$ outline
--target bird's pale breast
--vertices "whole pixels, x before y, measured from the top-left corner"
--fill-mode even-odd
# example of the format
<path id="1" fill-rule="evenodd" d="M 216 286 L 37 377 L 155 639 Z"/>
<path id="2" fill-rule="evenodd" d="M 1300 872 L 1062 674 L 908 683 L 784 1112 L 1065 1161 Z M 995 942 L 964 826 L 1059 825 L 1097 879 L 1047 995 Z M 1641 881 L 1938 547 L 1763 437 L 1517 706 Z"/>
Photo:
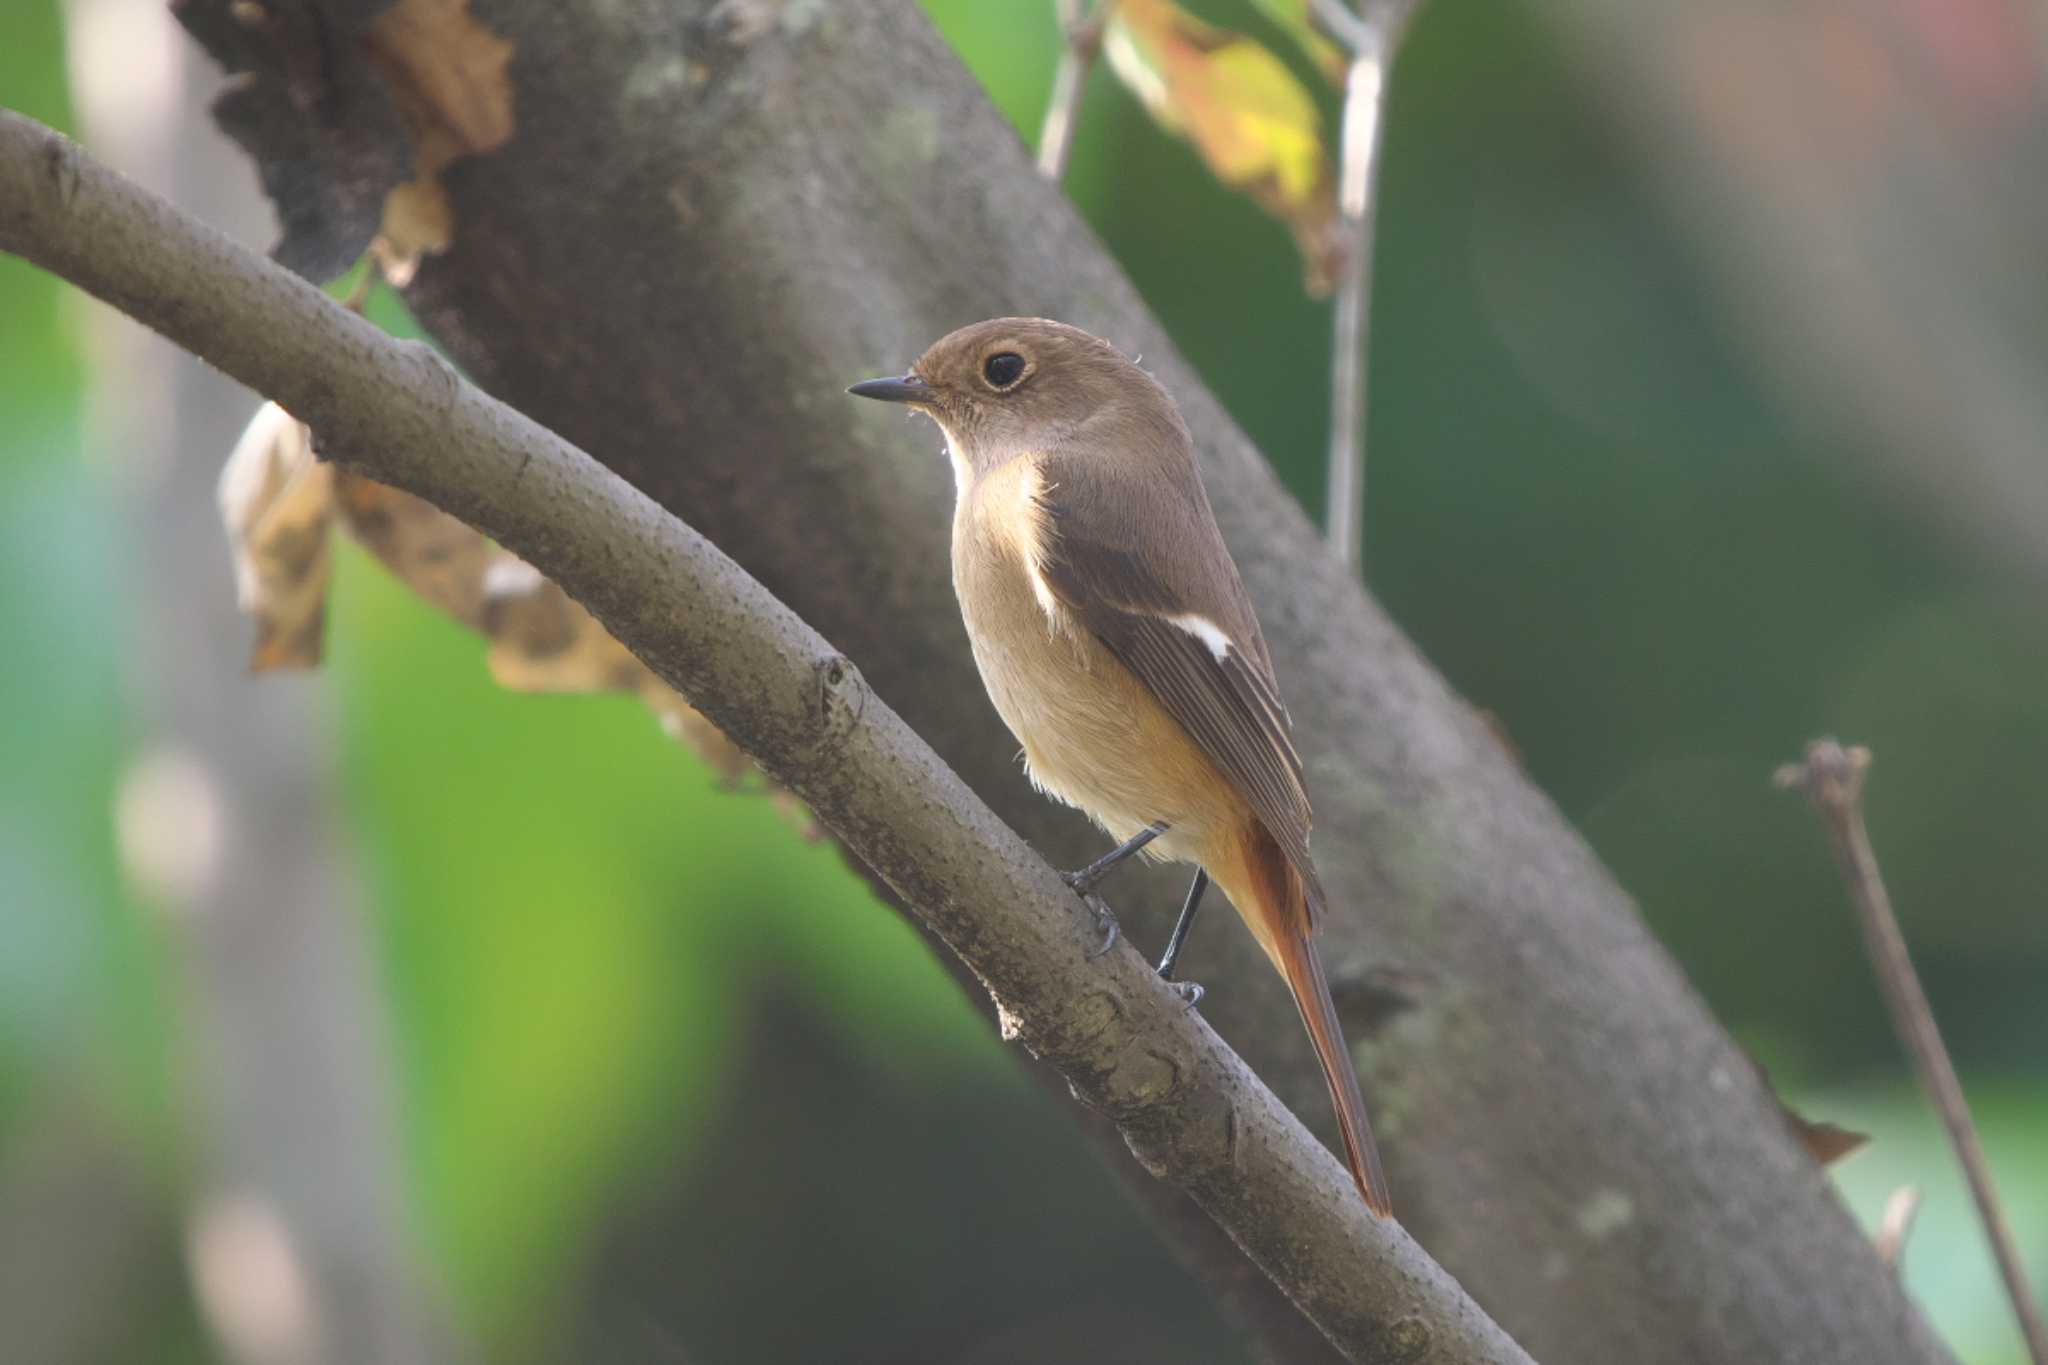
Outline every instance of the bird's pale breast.
<path id="1" fill-rule="evenodd" d="M 977 664 L 995 708 L 1023 747 L 1029 776 L 1046 793 L 1083 810 L 1120 840 L 1158 819 L 1173 827 L 1154 847 L 1162 857 L 1196 859 L 1210 832 L 1243 823 L 1242 802 L 1182 727 L 1052 594 L 1033 566 L 1045 530 L 1037 471 L 1027 456 L 983 475 L 961 494 L 955 522 L 953 554 L 955 585 Z M 1179 809 L 1159 809 L 1163 793 L 1172 793 Z"/>

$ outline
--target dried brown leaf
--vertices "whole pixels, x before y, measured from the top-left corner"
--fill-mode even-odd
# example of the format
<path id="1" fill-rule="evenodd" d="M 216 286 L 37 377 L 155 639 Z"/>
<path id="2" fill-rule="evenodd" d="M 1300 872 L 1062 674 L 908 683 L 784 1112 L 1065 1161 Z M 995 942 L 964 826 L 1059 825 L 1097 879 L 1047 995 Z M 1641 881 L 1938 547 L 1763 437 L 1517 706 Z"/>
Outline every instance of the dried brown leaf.
<path id="1" fill-rule="evenodd" d="M 1830 1165 L 1869 1144 L 1868 1135 L 1849 1130 L 1828 1122 L 1810 1120 L 1791 1108 L 1777 1092 L 1766 1068 L 1753 1057 L 1748 1057 L 1750 1064 L 1786 1122 L 1805 1149 L 1822 1166 Z"/>
<path id="2" fill-rule="evenodd" d="M 403 289 L 410 283 L 422 258 L 445 251 L 453 242 L 453 210 L 439 178 L 425 178 L 402 183 L 388 193 L 378 233 L 370 245 L 380 275 L 396 288 Z"/>
<path id="3" fill-rule="evenodd" d="M 1868 1135 L 1849 1130 L 1828 1122 L 1809 1120 L 1781 1102 L 1781 1107 L 1805 1149 L 1823 1166 L 1830 1165 L 1865 1146 L 1870 1140 Z"/>
<path id="4" fill-rule="evenodd" d="M 343 470 L 336 478 L 336 503 L 345 527 L 359 543 L 426 602 L 474 629 L 483 629 L 484 574 L 501 553 L 480 533 L 415 496 Z"/>
<path id="5" fill-rule="evenodd" d="M 370 27 L 371 51 L 385 67 L 428 158 L 429 170 L 438 170 L 457 155 L 486 153 L 503 145 L 514 132 L 513 96 L 507 70 L 515 47 L 470 15 L 467 0 L 401 0 L 379 14 Z"/>
<path id="6" fill-rule="evenodd" d="M 462 156 L 485 154 L 506 144 L 514 130 L 514 98 L 508 70 L 515 45 L 489 30 L 469 12 L 467 0 L 401 0 L 378 15 L 370 24 L 368 49 L 386 76 L 414 143 L 415 177 L 388 192 L 375 251 L 385 275 L 403 286 L 422 256 L 445 250 L 453 241 L 453 213 L 439 178 L 443 169 Z"/>
<path id="7" fill-rule="evenodd" d="M 513 690 L 563 692 L 624 691 L 638 694 L 672 737 L 689 744 L 725 781 L 737 783 L 753 766 L 743 751 L 627 650 L 565 592 L 519 558 L 501 551 L 483 578 L 482 628 L 492 642 L 487 664 L 499 684 Z"/>
<path id="8" fill-rule="evenodd" d="M 742 750 L 627 650 L 587 611 L 528 564 L 491 543 L 484 535 L 415 496 L 314 460 L 309 431 L 273 404 L 262 406 L 222 472 L 219 501 L 235 555 L 238 593 L 244 609 L 259 619 L 255 668 L 317 665 L 329 570 L 329 527 L 334 519 L 378 561 L 429 604 L 486 637 L 487 664 L 495 680 L 508 689 L 531 692 L 626 692 L 640 696 L 670 737 L 687 744 L 728 784 L 737 786 L 754 768 Z M 808 815 L 786 792 L 772 788 L 778 803 L 809 838 L 818 834 Z"/>
<path id="9" fill-rule="evenodd" d="M 256 622 L 256 636 L 249 663 L 250 671 L 313 667 L 320 663 L 330 566 L 329 527 L 333 511 L 331 468 L 314 458 L 309 430 L 273 402 L 261 405 L 229 456 L 218 483 L 217 497 L 233 560 L 238 606 Z"/>

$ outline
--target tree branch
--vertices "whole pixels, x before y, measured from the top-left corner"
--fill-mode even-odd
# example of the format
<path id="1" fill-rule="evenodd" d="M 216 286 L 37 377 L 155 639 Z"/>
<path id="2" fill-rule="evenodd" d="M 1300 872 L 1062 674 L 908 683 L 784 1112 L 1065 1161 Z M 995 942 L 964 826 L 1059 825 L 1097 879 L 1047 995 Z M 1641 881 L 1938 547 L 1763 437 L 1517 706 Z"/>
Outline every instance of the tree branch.
<path id="1" fill-rule="evenodd" d="M 97 165 L 61 135 L 12 113 L 0 113 L 0 246 L 68 279 L 278 401 L 315 429 L 328 456 L 424 498 L 483 530 L 549 574 L 809 805 L 979 976 L 1002 1008 L 1006 1033 L 1058 1068 L 1083 1102 L 1109 1113 L 1147 1167 L 1185 1187 L 1353 1361 L 1527 1362 L 1527 1358 L 1397 1224 L 1368 1214 L 1334 1159 L 1129 946 L 1091 963 L 1095 919 L 1061 882 L 866 685 L 854 666 L 710 543 L 572 445 L 468 384 L 428 346 L 394 340 L 302 281 Z"/>
<path id="2" fill-rule="evenodd" d="M 1784 766 L 1775 776 L 1779 787 L 1803 790 L 1823 822 L 1862 930 L 1869 957 L 1897 1033 L 1908 1052 L 1922 1086 L 1937 1109 L 1964 1172 L 2033 1365 L 2048 1365 L 2048 1328 L 2035 1301 L 1995 1187 L 1969 1107 L 1898 924 L 1863 818 L 1862 791 L 1871 760 L 1870 751 L 1825 738 L 1810 743 L 1803 763 Z M 1898 1216 L 1899 1231 L 1891 1234 L 1892 1216 L 1888 1210 L 1886 1239 L 1902 1243 L 1912 1204 Z"/>
<path id="3" fill-rule="evenodd" d="M 1037 156 L 1040 173 L 1055 183 L 1064 179 L 1089 75 L 1101 47 L 1104 25 L 1114 0 L 1099 0 L 1092 12 L 1084 12 L 1082 0 L 1056 0 L 1055 9 L 1063 46 L 1039 140 Z"/>
<path id="4" fill-rule="evenodd" d="M 1420 0 L 1368 0 L 1363 11 L 1354 12 L 1341 0 L 1314 0 L 1314 16 L 1349 53 L 1343 108 L 1338 206 L 1344 251 L 1333 316 L 1326 534 L 1349 571 L 1357 575 L 1363 567 L 1364 492 L 1372 270 L 1386 87 L 1395 53 Z"/>

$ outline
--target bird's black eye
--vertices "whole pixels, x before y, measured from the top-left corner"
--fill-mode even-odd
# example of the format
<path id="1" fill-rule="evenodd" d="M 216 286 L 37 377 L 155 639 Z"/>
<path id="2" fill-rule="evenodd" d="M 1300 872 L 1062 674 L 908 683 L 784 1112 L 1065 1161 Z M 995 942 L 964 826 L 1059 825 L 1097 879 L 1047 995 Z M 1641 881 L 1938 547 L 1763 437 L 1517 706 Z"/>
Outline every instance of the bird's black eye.
<path id="1" fill-rule="evenodd" d="M 990 356 L 984 361 L 983 371 L 984 377 L 991 386 L 999 390 L 1010 388 L 1022 378 L 1027 366 L 1024 358 L 1015 352 L 1003 351 Z"/>

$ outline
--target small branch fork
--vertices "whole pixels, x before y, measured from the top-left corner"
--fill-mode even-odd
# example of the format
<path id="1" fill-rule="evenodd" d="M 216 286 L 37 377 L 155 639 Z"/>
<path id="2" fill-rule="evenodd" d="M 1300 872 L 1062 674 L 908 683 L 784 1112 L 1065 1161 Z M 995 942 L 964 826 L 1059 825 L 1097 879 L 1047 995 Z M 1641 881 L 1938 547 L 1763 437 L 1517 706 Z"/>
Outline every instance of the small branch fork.
<path id="1" fill-rule="evenodd" d="M 1387 77 L 1398 47 L 1421 0 L 1366 0 L 1358 10 L 1341 0 L 1309 0 L 1316 22 L 1349 53 L 1342 121 L 1338 207 L 1343 250 L 1335 302 L 1331 359 L 1331 404 L 1326 521 L 1326 535 L 1352 574 L 1361 572 L 1363 561 L 1363 510 L 1372 263 Z"/>
<path id="2" fill-rule="evenodd" d="M 1038 167 L 1044 177 L 1055 182 L 1063 180 L 1068 164 L 1088 77 L 1100 52 L 1106 20 L 1116 0 L 1099 0 L 1091 13 L 1084 13 L 1082 0 L 1056 0 L 1056 13 L 1064 44 L 1039 140 Z"/>
<path id="3" fill-rule="evenodd" d="M 1779 788 L 1803 790 L 1821 818 L 1849 892 L 1872 964 L 1895 1027 L 1911 1058 L 1921 1084 L 1933 1100 L 1959 1158 L 2034 1365 L 2048 1365 L 2048 1333 L 2021 1264 L 1965 1098 L 1898 925 L 1864 821 L 1861 794 L 1872 756 L 1863 746 L 1846 748 L 1831 738 L 1810 743 L 1803 763 L 1784 765 L 1774 777 Z M 1902 1224 L 1910 1219 L 1909 1211 L 1896 1218 Z"/>

